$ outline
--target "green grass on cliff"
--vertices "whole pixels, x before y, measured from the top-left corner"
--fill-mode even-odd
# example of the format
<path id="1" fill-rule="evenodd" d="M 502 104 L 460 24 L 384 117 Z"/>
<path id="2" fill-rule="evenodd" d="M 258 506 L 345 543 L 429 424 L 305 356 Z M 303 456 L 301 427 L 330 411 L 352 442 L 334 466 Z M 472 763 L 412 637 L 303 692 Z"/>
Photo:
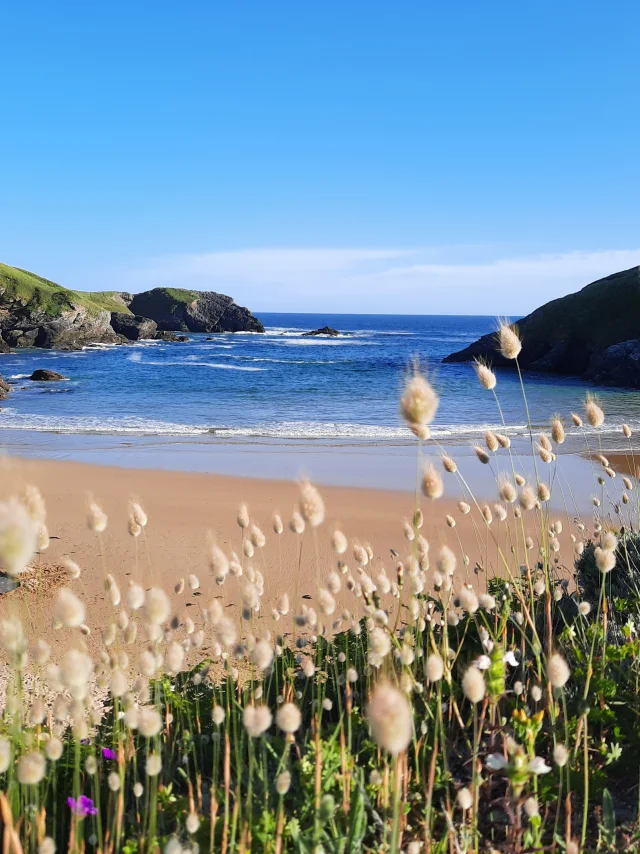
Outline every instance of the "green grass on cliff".
<path id="1" fill-rule="evenodd" d="M 197 291 L 192 290 L 167 287 L 163 287 L 156 290 L 161 290 L 165 295 L 179 302 L 186 304 L 190 304 L 200 296 L 202 295 Z"/>
<path id="2" fill-rule="evenodd" d="M 38 308 L 50 316 L 59 316 L 73 307 L 82 307 L 92 314 L 96 314 L 101 311 L 130 312 L 126 306 L 119 298 L 116 292 L 92 292 L 74 291 L 27 271 L 0 263 L 0 304 L 7 300 L 18 300 L 34 309 Z"/>

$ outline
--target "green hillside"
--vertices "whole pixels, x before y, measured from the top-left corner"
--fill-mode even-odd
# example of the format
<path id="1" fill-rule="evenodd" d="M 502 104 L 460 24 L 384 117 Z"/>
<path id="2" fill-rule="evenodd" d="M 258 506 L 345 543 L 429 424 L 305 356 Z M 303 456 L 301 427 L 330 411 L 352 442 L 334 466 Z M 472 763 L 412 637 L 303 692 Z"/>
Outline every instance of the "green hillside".
<path id="1" fill-rule="evenodd" d="M 90 314 L 96 314 L 101 311 L 118 312 L 128 312 L 129 310 L 114 291 L 94 292 L 73 291 L 28 271 L 0 263 L 0 306 L 8 300 L 18 300 L 33 309 L 40 309 L 49 316 L 55 317 L 76 306 L 84 307 Z"/>

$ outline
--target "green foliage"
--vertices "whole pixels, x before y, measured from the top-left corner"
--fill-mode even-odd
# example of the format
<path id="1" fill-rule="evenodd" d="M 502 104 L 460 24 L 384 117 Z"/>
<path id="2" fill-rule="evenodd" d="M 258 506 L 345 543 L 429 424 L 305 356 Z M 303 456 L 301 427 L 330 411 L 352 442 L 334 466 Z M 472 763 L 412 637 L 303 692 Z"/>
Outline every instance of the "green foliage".
<path id="1" fill-rule="evenodd" d="M 95 292 L 73 291 L 30 272 L 0 263 L 0 305 L 17 302 L 33 311 L 39 310 L 49 317 L 57 317 L 75 307 L 82 307 L 93 315 L 103 311 L 128 313 L 129 310 L 115 291 Z"/>

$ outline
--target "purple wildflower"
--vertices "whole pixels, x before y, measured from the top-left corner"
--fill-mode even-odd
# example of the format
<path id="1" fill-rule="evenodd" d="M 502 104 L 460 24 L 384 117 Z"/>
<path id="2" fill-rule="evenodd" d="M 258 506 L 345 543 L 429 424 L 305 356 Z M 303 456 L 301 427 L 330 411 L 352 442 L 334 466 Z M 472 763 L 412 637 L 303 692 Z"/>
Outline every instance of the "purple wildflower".
<path id="1" fill-rule="evenodd" d="M 77 800 L 72 797 L 67 798 L 67 803 L 73 814 L 81 819 L 89 815 L 96 815 L 98 811 L 94 805 L 92 799 L 82 794 Z"/>
<path id="2" fill-rule="evenodd" d="M 102 755 L 104 759 L 109 760 L 116 760 L 117 757 L 115 752 L 111 748 L 102 747 Z"/>

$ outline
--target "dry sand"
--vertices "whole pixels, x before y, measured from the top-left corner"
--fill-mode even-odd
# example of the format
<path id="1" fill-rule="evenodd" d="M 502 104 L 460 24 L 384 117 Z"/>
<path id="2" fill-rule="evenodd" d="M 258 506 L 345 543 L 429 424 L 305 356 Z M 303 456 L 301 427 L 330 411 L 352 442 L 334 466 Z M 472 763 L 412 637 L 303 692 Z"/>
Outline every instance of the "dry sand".
<path id="1" fill-rule="evenodd" d="M 82 578 L 71 585 L 82 594 L 87 606 L 87 623 L 94 629 L 105 629 L 115 616 L 104 586 L 105 572 L 112 572 L 125 592 L 129 580 L 139 580 L 144 586 L 159 585 L 172 594 L 176 613 L 197 619 L 201 605 L 217 595 L 237 616 L 240 607 L 239 582 L 232 577 L 222 588 L 216 585 L 207 564 L 207 531 L 212 531 L 224 550 L 241 552 L 241 533 L 235 519 L 240 502 L 247 502 L 253 519 L 264 531 L 268 540 L 262 554 L 257 553 L 252 562 L 265 575 L 264 621 L 272 631 L 271 605 L 281 592 L 289 592 L 293 604 L 297 594 L 315 600 L 317 574 L 322 582 L 337 560 L 330 547 L 331 532 L 339 526 L 352 540 L 371 545 L 377 557 L 371 574 L 375 575 L 383 564 L 391 578 L 395 573 L 394 549 L 403 557 L 410 551 L 401 524 L 413 514 L 415 499 L 410 493 L 335 487 L 321 489 L 327 509 L 325 525 L 301 537 L 289 531 L 287 525 L 300 493 L 296 483 L 185 473 L 111 468 L 70 462 L 42 461 L 11 458 L 5 461 L 0 472 L 0 499 L 20 493 L 27 483 L 38 485 L 46 501 L 51 545 L 42 556 L 44 580 L 25 590 L 0 597 L 0 614 L 17 605 L 27 614 L 30 631 L 50 639 L 66 632 L 51 633 L 54 594 L 64 577 L 56 568 L 67 555 L 82 567 Z M 459 567 L 459 578 L 473 581 L 502 572 L 494 536 L 506 552 L 512 546 L 515 526 L 494 522 L 489 535 L 476 510 L 464 517 L 455 502 L 445 498 L 431 503 L 421 498 L 425 519 L 423 531 L 433 551 L 445 543 L 470 559 L 469 568 Z M 127 533 L 127 503 L 135 495 L 150 516 L 145 536 L 135 540 Z M 92 494 L 110 518 L 102 544 L 86 525 L 88 494 Z M 180 597 L 173 593 L 174 585 L 191 573 L 198 575 L 202 587 L 195 593 L 187 588 Z M 570 520 L 565 519 L 562 556 L 570 564 Z M 286 531 L 279 537 L 272 532 L 273 512 L 282 514 Z M 527 514 L 527 532 L 538 542 L 539 529 L 532 514 Z M 457 519 L 455 530 L 446 526 L 447 513 Z M 481 574 L 472 572 L 477 561 L 485 568 Z M 347 605 L 355 610 L 354 596 Z M 344 558 L 352 562 L 350 551 Z"/>

